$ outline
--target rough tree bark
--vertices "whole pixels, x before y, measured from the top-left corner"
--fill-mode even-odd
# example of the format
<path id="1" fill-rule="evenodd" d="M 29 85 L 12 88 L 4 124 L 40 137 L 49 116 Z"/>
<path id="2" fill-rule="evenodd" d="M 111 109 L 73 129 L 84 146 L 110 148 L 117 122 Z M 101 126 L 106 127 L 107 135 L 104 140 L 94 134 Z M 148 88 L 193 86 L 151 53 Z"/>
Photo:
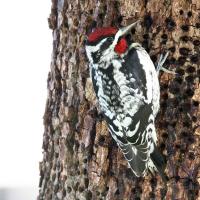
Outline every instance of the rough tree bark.
<path id="1" fill-rule="evenodd" d="M 199 107 L 200 93 L 200 85 L 199 81 L 200 71 L 200 0 L 194 0 L 143 0 L 106 0 L 52 0 L 52 7 L 49 19 L 49 25 L 53 32 L 53 49 L 51 65 L 51 70 L 48 76 L 48 95 L 44 117 L 43 160 L 40 164 L 40 189 L 38 199 L 88 200 L 105 199 L 109 200 L 152 199 L 173 199 L 187 200 L 200 199 L 199 188 L 200 178 L 200 111 Z M 156 121 L 159 138 L 159 146 L 161 150 L 167 157 L 167 166 L 166 173 L 170 177 L 166 187 L 158 176 L 149 175 L 144 178 L 134 178 L 131 170 L 127 168 L 127 164 L 123 156 L 110 136 L 105 122 L 95 107 L 96 102 L 89 76 L 88 64 L 85 56 L 84 41 L 87 34 L 96 26 L 119 26 L 127 25 L 137 20 L 142 17 L 143 21 L 132 33 L 132 37 L 143 45 L 149 52 L 154 63 L 162 51 L 169 50 L 170 54 L 166 63 L 168 68 L 176 71 L 176 75 L 161 73 L 160 77 L 161 93 L 161 109 Z"/>

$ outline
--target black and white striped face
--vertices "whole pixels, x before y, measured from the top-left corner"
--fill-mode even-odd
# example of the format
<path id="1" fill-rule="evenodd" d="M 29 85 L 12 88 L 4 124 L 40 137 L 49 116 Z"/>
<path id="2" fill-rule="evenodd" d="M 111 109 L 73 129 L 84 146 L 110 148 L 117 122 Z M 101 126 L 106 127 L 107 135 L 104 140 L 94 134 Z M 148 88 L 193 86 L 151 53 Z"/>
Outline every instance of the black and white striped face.
<path id="1" fill-rule="evenodd" d="M 113 46 L 114 36 L 111 36 L 103 38 L 93 45 L 93 44 L 88 42 L 86 45 L 86 50 L 87 56 L 89 60 L 90 63 L 93 64 L 99 63 L 103 61 L 105 57 L 109 58 L 111 59 L 114 54 L 114 50 Z"/>
<path id="2" fill-rule="evenodd" d="M 86 43 L 86 50 L 87 56 L 91 64 L 96 64 L 104 62 L 108 62 L 114 58 L 115 57 L 124 54 L 128 48 L 128 44 L 124 36 L 134 27 L 135 27 L 138 22 L 138 21 L 128 26 L 124 27 L 120 29 L 119 30 L 113 27 L 101 28 L 99 28 L 94 31 L 90 34 Z"/>

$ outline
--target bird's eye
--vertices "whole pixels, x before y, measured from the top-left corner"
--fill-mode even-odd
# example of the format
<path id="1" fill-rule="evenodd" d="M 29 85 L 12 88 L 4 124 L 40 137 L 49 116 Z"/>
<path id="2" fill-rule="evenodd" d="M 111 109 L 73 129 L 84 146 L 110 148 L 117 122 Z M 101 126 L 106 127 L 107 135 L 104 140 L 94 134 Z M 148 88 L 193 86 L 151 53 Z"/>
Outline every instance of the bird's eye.
<path id="1" fill-rule="evenodd" d="M 108 37 L 108 39 L 106 39 L 110 42 L 113 42 L 113 37 Z"/>

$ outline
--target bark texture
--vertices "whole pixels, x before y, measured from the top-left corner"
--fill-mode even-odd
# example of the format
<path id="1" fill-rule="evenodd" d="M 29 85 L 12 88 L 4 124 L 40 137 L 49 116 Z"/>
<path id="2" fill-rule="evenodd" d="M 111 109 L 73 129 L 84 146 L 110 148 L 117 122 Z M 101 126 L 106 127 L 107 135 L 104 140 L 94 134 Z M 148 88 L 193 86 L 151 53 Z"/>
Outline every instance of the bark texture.
<path id="1" fill-rule="evenodd" d="M 49 25 L 53 32 L 53 49 L 50 72 L 48 76 L 48 96 L 44 118 L 43 159 L 40 165 L 40 189 L 38 199 L 43 200 L 57 199 L 70 200 L 133 200 L 165 199 L 187 200 L 200 199 L 199 189 L 200 177 L 200 95 L 200 0 L 117 0 L 52 0 L 52 7 L 49 19 Z M 170 54 L 166 63 L 167 68 L 176 71 L 176 75 L 161 73 L 160 77 L 161 93 L 161 109 L 156 123 L 160 149 L 167 157 L 167 167 L 166 172 L 169 177 L 169 182 L 165 186 L 158 175 L 149 175 L 144 178 L 135 178 L 130 170 L 122 154 L 109 134 L 106 123 L 100 115 L 89 76 L 88 64 L 85 56 L 84 41 L 87 34 L 96 26 L 114 26 L 121 27 L 135 21 L 141 17 L 143 22 L 132 33 L 132 37 L 143 45 L 149 52 L 154 63 L 163 51 L 169 50 Z"/>

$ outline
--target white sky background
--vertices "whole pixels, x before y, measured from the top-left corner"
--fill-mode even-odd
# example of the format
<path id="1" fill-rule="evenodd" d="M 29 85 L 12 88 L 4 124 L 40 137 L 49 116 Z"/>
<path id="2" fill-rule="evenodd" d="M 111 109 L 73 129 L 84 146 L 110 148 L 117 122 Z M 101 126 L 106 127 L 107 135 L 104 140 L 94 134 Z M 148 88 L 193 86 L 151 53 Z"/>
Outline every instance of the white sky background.
<path id="1" fill-rule="evenodd" d="M 0 188 L 9 187 L 23 187 L 27 186 L 37 188 L 39 181 L 39 162 L 42 158 L 43 117 L 47 93 L 47 77 L 50 66 L 52 47 L 52 36 L 51 31 L 48 27 L 47 17 L 49 17 L 51 5 L 51 0 L 0 0 Z"/>

